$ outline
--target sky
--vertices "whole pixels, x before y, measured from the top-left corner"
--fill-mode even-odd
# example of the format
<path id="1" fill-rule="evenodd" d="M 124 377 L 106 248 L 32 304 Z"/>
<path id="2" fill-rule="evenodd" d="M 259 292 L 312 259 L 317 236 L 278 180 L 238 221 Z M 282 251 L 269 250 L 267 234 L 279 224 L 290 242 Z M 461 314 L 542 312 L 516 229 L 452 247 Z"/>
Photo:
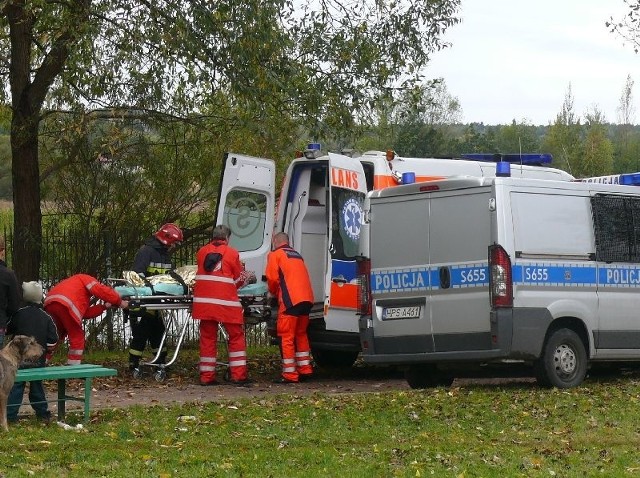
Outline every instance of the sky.
<path id="1" fill-rule="evenodd" d="M 451 43 L 451 47 L 434 54 L 426 72 L 428 78 L 443 77 L 449 93 L 460 101 L 464 123 L 509 124 L 514 120 L 537 125 L 546 125 L 553 122 L 560 111 L 570 84 L 574 102 L 574 113 L 580 117 L 596 108 L 603 113 L 607 122 L 618 122 L 618 109 L 628 75 L 633 81 L 634 124 L 640 124 L 640 56 L 616 34 L 610 33 L 605 24 L 611 17 L 618 20 L 630 11 L 622 0 L 462 0 L 460 15 L 462 22 L 450 28 L 442 39 Z"/>

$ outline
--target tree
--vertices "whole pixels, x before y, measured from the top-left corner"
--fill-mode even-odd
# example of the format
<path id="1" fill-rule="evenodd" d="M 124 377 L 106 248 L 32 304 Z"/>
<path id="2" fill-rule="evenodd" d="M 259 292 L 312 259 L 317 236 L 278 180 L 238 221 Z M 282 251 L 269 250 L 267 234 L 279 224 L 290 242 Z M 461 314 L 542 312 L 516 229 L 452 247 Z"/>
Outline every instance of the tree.
<path id="1" fill-rule="evenodd" d="M 337 1 L 303 2 L 253 0 L 212 2 L 203 0 L 181 1 L 78 0 L 71 2 L 43 2 L 39 0 L 13 0 L 0 3 L 2 13 L 0 42 L 3 61 L 0 74 L 9 79 L 12 112 L 11 137 L 14 215 L 14 268 L 22 280 L 38 278 L 42 219 L 38 145 L 40 121 L 53 111 L 63 110 L 81 113 L 100 107 L 114 111 L 131 110 L 160 113 L 166 117 L 188 119 L 200 114 L 226 121 L 216 116 L 217 105 L 232 103 L 237 109 L 253 111 L 258 118 L 266 110 L 302 120 L 313 134 L 350 125 L 354 116 L 372 107 L 378 97 L 395 88 L 404 89 L 417 81 L 432 52 L 446 45 L 439 38 L 450 25 L 455 24 L 459 0 L 385 1 L 361 0 L 345 3 Z"/>
<path id="2" fill-rule="evenodd" d="M 514 119 L 511 124 L 499 127 L 496 136 L 497 151 L 504 153 L 531 153 L 540 151 L 540 142 L 536 133 L 536 127 L 528 123 L 524 120 L 519 124 Z"/>
<path id="3" fill-rule="evenodd" d="M 581 148 L 581 129 L 580 120 L 576 118 L 573 105 L 574 101 L 571 88 L 571 84 L 569 84 L 562 107 L 561 111 L 556 117 L 554 123 L 549 126 L 547 133 L 543 142 L 543 150 L 551 153 L 554 158 L 554 166 L 567 171 L 575 176 L 577 176 L 581 168 L 579 165 L 582 153 Z"/>
<path id="4" fill-rule="evenodd" d="M 638 134 L 634 129 L 635 113 L 633 93 L 633 89 L 634 83 L 630 75 L 628 75 L 620 99 L 618 110 L 618 122 L 619 126 L 615 129 L 614 138 L 614 165 L 613 169 L 615 173 L 622 173 L 640 170 L 640 138 Z"/>
<path id="5" fill-rule="evenodd" d="M 579 166 L 575 174 L 580 177 L 586 177 L 608 175 L 612 173 L 613 165 L 613 143 L 608 139 L 605 124 L 605 119 L 602 113 L 595 105 L 585 116 L 586 124 L 585 123 L 586 133 L 582 149 L 583 153 Z"/>
<path id="6" fill-rule="evenodd" d="M 612 17 L 604 24 L 609 28 L 611 32 L 620 36 L 623 40 L 631 45 L 637 54 L 640 50 L 640 0 L 623 0 L 629 8 L 629 12 L 622 18 L 617 20 Z"/>

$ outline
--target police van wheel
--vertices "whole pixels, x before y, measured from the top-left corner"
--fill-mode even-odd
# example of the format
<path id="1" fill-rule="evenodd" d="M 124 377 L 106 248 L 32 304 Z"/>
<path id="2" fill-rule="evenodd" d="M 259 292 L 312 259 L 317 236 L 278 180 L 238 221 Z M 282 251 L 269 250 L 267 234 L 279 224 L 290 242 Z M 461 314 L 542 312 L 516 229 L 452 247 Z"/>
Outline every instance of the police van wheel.
<path id="1" fill-rule="evenodd" d="M 543 354 L 535 366 L 536 375 L 541 384 L 561 388 L 570 388 L 580 385 L 586 376 L 587 368 L 587 355 L 584 343 L 573 330 L 564 328 L 554 331 L 547 339 L 543 348 Z"/>
<path id="2" fill-rule="evenodd" d="M 453 382 L 454 376 L 441 371 L 434 365 L 421 364 L 423 365 L 410 365 L 405 371 L 405 378 L 412 389 L 421 389 L 439 386 L 450 386 Z"/>

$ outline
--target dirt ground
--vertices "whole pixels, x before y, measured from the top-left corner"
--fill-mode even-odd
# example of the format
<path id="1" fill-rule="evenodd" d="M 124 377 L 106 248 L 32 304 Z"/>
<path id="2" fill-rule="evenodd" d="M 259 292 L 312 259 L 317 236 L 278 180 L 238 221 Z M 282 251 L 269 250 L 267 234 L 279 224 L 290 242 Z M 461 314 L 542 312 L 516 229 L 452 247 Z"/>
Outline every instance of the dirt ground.
<path id="1" fill-rule="evenodd" d="M 128 370 L 121 364 L 104 364 L 118 370 L 118 375 L 114 377 L 94 378 L 92 384 L 91 410 L 118 408 L 133 406 L 173 405 L 187 403 L 198 403 L 245 398 L 255 398 L 267 395 L 288 394 L 303 396 L 317 393 L 324 394 L 336 394 L 359 393 L 409 389 L 401 371 L 392 368 L 370 367 L 358 365 L 350 369 L 337 371 L 328 371 L 317 369 L 313 379 L 303 383 L 291 384 L 276 384 L 272 381 L 278 374 L 273 364 L 249 364 L 251 382 L 246 386 L 237 386 L 224 381 L 222 377 L 218 377 L 219 385 L 203 387 L 199 385 L 196 366 L 191 364 L 187 367 L 180 365 L 167 369 L 167 377 L 161 381 L 156 380 L 155 373 L 158 369 L 151 366 L 143 367 L 143 377 L 133 378 Z M 67 385 L 67 394 L 81 398 L 84 394 L 84 380 L 68 380 Z M 55 381 L 45 383 L 48 399 L 55 399 L 57 393 Z M 68 401 L 66 405 L 67 411 L 82 411 L 83 403 L 75 401 Z M 31 407 L 23 405 L 20 411 L 21 416 L 32 415 Z M 57 409 L 56 403 L 50 403 L 50 409 L 54 414 Z M 26 393 L 23 401 L 27 401 Z"/>
<path id="2" fill-rule="evenodd" d="M 351 369 L 335 371 L 317 369 L 313 379 L 304 383 L 290 384 L 275 384 L 271 381 L 277 376 L 277 371 L 272 367 L 249 366 L 254 371 L 251 375 L 253 382 L 247 386 L 237 386 L 220 379 L 219 385 L 204 387 L 199 385 L 196 367 L 169 369 L 165 381 L 157 381 L 154 376 L 156 368 L 150 367 L 143 368 L 144 374 L 141 378 L 133 378 L 127 369 L 118 368 L 118 376 L 94 379 L 92 390 L 92 410 L 119 408 L 133 406 L 173 405 L 187 403 L 203 403 L 215 401 L 258 398 L 270 395 L 287 394 L 302 396 L 314 394 L 343 394 L 380 392 L 394 390 L 410 390 L 402 372 L 394 368 L 374 367 L 358 364 Z M 535 380 L 527 376 L 501 377 L 486 377 L 458 378 L 453 382 L 454 387 L 472 384 L 483 384 L 490 386 L 519 383 L 535 386 Z M 71 380 L 67 387 L 70 395 L 83 396 L 84 380 Z M 82 410 L 82 404 L 78 402 L 67 402 L 67 411 Z M 47 391 L 49 400 L 56 396 L 55 384 L 48 384 L 52 388 Z M 31 414 L 30 406 L 22 406 L 21 414 Z M 50 408 L 55 413 L 56 405 L 52 404 Z"/>

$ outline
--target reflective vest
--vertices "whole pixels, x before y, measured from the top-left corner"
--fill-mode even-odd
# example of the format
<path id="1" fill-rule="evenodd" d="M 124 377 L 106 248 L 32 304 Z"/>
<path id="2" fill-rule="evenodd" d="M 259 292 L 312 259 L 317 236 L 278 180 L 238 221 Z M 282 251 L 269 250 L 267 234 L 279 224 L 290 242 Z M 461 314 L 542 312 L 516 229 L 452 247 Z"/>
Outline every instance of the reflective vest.
<path id="1" fill-rule="evenodd" d="M 313 304 L 314 298 L 310 277 L 302 256 L 287 244 L 286 244 L 273 251 L 269 254 L 265 273 L 267 280 L 268 289 L 271 294 L 278 297 L 279 305 L 279 311 L 282 313 L 301 303 L 306 302 Z"/>
<path id="2" fill-rule="evenodd" d="M 60 282 L 49 291 L 44 301 L 44 307 L 55 302 L 60 304 L 67 308 L 70 314 L 79 323 L 85 318 L 93 318 L 98 316 L 107 309 L 103 304 L 91 305 L 91 298 L 94 296 L 104 301 L 117 306 L 121 304 L 121 296 L 112 288 L 102 284 L 92 276 L 85 274 L 76 274 Z"/>
<path id="3" fill-rule="evenodd" d="M 238 251 L 227 245 L 225 241 L 214 241 L 202 247 L 197 253 L 197 270 L 193 292 L 192 317 L 198 320 L 212 320 L 229 323 L 243 323 L 243 309 L 237 294 L 238 280 L 242 269 Z M 210 271 L 205 270 L 205 264 L 207 258 L 215 254 L 220 254 L 221 258 Z"/>

